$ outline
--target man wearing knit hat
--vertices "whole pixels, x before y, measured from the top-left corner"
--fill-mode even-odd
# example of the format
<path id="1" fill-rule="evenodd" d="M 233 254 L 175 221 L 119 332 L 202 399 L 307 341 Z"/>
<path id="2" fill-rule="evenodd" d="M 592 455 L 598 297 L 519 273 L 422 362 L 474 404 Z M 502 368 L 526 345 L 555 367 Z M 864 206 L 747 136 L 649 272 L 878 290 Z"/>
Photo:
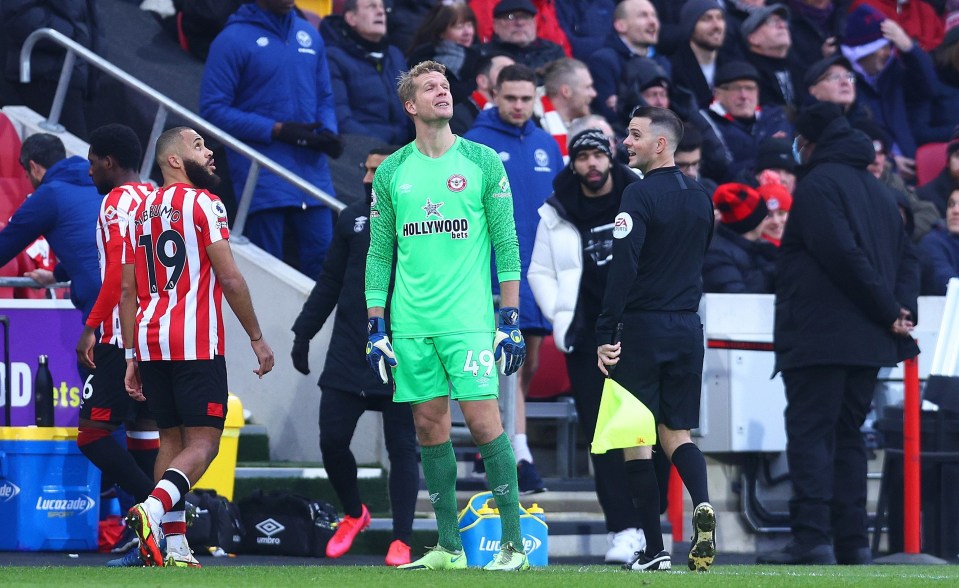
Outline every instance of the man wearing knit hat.
<path id="1" fill-rule="evenodd" d="M 726 55 L 721 51 L 726 38 L 726 18 L 725 9 L 715 0 L 688 0 L 684 5 L 680 14 L 680 27 L 684 34 L 684 42 L 672 57 L 673 80 L 676 86 L 688 89 L 695 97 L 699 108 L 706 108 L 712 99 L 716 71 L 727 61 Z"/>
<path id="2" fill-rule="evenodd" d="M 706 293 L 772 293 L 776 253 L 775 246 L 762 238 L 768 212 L 766 203 L 757 190 L 744 184 L 728 183 L 719 186 L 713 196 L 713 202 L 720 215 L 720 221 L 703 263 L 703 286 Z"/>
<path id="3" fill-rule="evenodd" d="M 580 424 L 587 438 L 592 440 L 597 422 L 604 379 L 596 366 L 596 350 L 595 324 L 607 280 L 612 255 L 614 222 L 626 187 L 639 179 L 629 167 L 613 161 L 609 142 L 604 132 L 596 128 L 588 128 L 572 137 L 569 148 L 570 162 L 553 180 L 554 193 L 539 210 L 540 217 L 528 280 L 538 305 L 552 324 L 555 344 L 564 354 Z M 629 563 L 646 545 L 639 514 L 623 481 L 627 477 L 622 449 L 591 455 L 596 493 L 605 518 L 608 546 L 605 563 Z"/>
<path id="4" fill-rule="evenodd" d="M 790 191 L 781 183 L 769 183 L 761 184 L 757 190 L 765 202 L 768 212 L 763 229 L 762 238 L 777 247 L 780 246 L 788 217 L 792 204 L 792 197 Z"/>
<path id="5" fill-rule="evenodd" d="M 792 153 L 791 142 L 785 138 L 769 137 L 759 144 L 754 170 L 754 176 L 759 185 L 770 183 L 777 183 L 783 185 L 788 193 L 792 193 L 795 188 L 797 163 Z"/>
<path id="6" fill-rule="evenodd" d="M 904 89 L 909 88 L 910 101 L 934 98 L 936 78 L 932 60 L 897 23 L 869 5 L 861 5 L 849 14 L 840 48 L 843 56 L 849 61 L 857 75 L 856 88 L 859 100 L 869 109 L 873 117 L 893 139 L 892 155 L 898 169 L 907 180 L 914 177 L 916 140 L 910 125 Z"/>
<path id="7" fill-rule="evenodd" d="M 867 537 L 866 492 L 866 451 L 860 430 L 872 400 L 879 369 L 917 355 L 918 348 L 909 336 L 917 316 L 918 266 L 893 194 L 866 169 L 875 157 L 871 139 L 851 128 L 837 104 L 817 103 L 799 114 L 795 150 L 804 167 L 779 251 L 775 285 L 776 303 L 774 331 L 776 370 L 782 372 L 787 404 L 785 412 L 786 452 L 793 493 L 789 505 L 792 540 L 784 549 L 758 557 L 759 564 L 866 564 L 872 561 Z"/>

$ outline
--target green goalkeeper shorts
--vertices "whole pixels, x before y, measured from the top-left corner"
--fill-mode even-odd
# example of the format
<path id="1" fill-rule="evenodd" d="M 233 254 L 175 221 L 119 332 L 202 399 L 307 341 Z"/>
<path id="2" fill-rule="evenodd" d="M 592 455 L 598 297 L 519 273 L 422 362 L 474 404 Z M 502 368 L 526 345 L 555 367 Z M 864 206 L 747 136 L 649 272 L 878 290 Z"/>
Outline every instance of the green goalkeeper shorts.
<path id="1" fill-rule="evenodd" d="M 494 332 L 473 332 L 431 337 L 395 338 L 392 342 L 397 362 L 394 372 L 395 385 L 394 402 L 420 403 L 439 397 L 448 395 L 455 400 L 485 400 L 498 398 L 498 372 L 493 353 Z"/>

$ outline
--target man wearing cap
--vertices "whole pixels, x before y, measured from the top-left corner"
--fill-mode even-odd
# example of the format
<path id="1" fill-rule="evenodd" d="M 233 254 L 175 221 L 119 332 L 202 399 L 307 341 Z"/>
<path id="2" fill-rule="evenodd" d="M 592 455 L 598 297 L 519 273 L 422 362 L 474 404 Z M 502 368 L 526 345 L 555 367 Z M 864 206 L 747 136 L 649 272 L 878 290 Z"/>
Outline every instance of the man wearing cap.
<path id="1" fill-rule="evenodd" d="M 906 179 L 914 178 L 914 158 L 917 145 L 909 120 L 905 91 L 908 87 L 910 100 L 928 99 L 934 97 L 936 75 L 930 58 L 897 23 L 868 5 L 861 5 L 850 13 L 840 48 L 843 56 L 849 61 L 857 75 L 857 95 L 872 116 L 893 139 L 892 155 L 897 167 Z"/>
<path id="2" fill-rule="evenodd" d="M 702 117 L 693 120 L 706 139 L 710 135 L 718 137 L 722 149 L 709 149 L 704 152 L 703 174 L 718 181 L 736 181 L 754 168 L 759 144 L 768 137 L 788 137 L 792 135 L 792 126 L 788 121 L 782 108 L 774 105 L 761 105 L 759 99 L 759 73 L 751 64 L 741 61 L 733 61 L 725 64 L 717 71 L 713 100 L 706 109 L 701 110 Z"/>
<path id="3" fill-rule="evenodd" d="M 593 78 L 597 95 L 593 103 L 593 109 L 604 116 L 615 126 L 622 127 L 623 123 L 615 113 L 624 111 L 628 113 L 634 105 L 627 107 L 619 105 L 622 78 L 627 63 L 634 59 L 644 58 L 655 60 L 665 71 L 668 80 L 670 65 L 667 59 L 656 54 L 655 46 L 658 41 L 660 24 L 655 7 L 649 0 L 624 0 L 616 6 L 613 16 L 613 27 L 606 40 L 605 46 L 588 57 L 586 61 Z"/>
<path id="4" fill-rule="evenodd" d="M 787 403 L 785 411 L 786 453 L 793 493 L 789 505 L 792 540 L 784 549 L 758 557 L 759 564 L 866 564 L 872 562 L 867 536 L 866 489 L 866 451 L 860 430 L 873 397 L 879 369 L 916 355 L 919 349 L 909 335 L 917 318 L 918 266 L 893 195 L 866 168 L 875 159 L 872 143 L 864 134 L 851 128 L 837 105 L 823 102 L 809 107 L 799 115 L 795 148 L 806 170 L 797 186 L 776 269 L 774 339 L 777 371 L 782 371 Z"/>
<path id="5" fill-rule="evenodd" d="M 554 60 L 566 57 L 566 53 L 560 45 L 537 36 L 536 8 L 531 0 L 500 0 L 493 10 L 493 27 L 494 35 L 490 41 L 481 45 L 480 50 L 482 55 L 497 53 L 510 55 L 519 63 L 537 69 Z"/>
<path id="6" fill-rule="evenodd" d="M 841 53 L 837 53 L 812 64 L 805 73 L 803 80 L 811 99 L 822 102 L 831 102 L 839 106 L 850 123 L 869 118 L 869 113 L 863 108 L 861 101 L 857 101 L 856 82 L 856 75 L 850 62 Z"/>
<path id="7" fill-rule="evenodd" d="M 579 133 L 569 142 L 570 162 L 553 180 L 553 195 L 539 209 L 539 222 L 528 279 L 538 304 L 552 324 L 555 345 L 564 353 L 580 424 L 587 439 L 593 439 L 603 385 L 603 376 L 596 368 L 596 346 L 595 326 L 608 276 L 612 254 L 614 222 L 625 187 L 639 179 L 630 168 L 614 162 L 608 140 L 603 131 L 593 128 Z M 623 481 L 626 475 L 622 449 L 602 454 L 590 454 L 595 474 L 596 493 L 605 518 L 609 547 L 605 555 L 606 563 L 627 563 L 646 546 L 637 510 Z"/>
<path id="8" fill-rule="evenodd" d="M 791 112 L 795 110 L 801 102 L 803 90 L 800 84 L 802 77 L 802 66 L 790 51 L 792 44 L 789 26 L 790 12 L 788 8 L 780 3 L 769 6 L 761 7 L 751 11 L 741 26 L 741 34 L 747 48 L 746 59 L 759 71 L 760 102 L 765 105 L 775 104 Z"/>
<path id="9" fill-rule="evenodd" d="M 713 202 L 721 217 L 703 263 L 703 288 L 706 293 L 772 293 L 776 254 L 775 246 L 762 238 L 765 227 L 768 210 L 765 202 L 757 190 L 742 183 L 727 183 L 719 186 L 713 195 Z"/>
<path id="10" fill-rule="evenodd" d="M 673 81 L 677 86 L 688 89 L 694 94 L 699 108 L 706 108 L 712 99 L 716 70 L 729 59 L 721 50 L 726 39 L 726 21 L 724 8 L 715 0 L 688 0 L 684 5 L 680 14 L 680 26 L 686 40 L 672 56 Z"/>
<path id="11" fill-rule="evenodd" d="M 952 192 L 959 188 L 959 127 L 947 145 L 947 165 L 939 175 L 932 181 L 918 188 L 918 197 L 935 204 L 941 216 L 945 217 L 947 200 Z"/>

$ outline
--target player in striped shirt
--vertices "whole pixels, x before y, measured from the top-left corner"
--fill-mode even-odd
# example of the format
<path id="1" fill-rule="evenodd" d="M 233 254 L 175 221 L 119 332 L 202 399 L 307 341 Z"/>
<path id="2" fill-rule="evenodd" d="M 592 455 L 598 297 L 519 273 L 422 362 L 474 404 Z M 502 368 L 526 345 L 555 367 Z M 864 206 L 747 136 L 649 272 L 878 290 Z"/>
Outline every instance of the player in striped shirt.
<path id="1" fill-rule="evenodd" d="M 78 361 L 90 371 L 85 376 L 80 411 L 77 441 L 80 450 L 102 471 L 104 479 L 115 482 L 138 502 L 146 499 L 154 487 L 153 470 L 159 445 L 156 423 L 147 411 L 145 403 L 136 401 L 127 394 L 124 385 L 126 369 L 119 326 L 119 311 L 123 242 L 130 214 L 154 187 L 140 182 L 138 172 L 142 151 L 137 135 L 129 127 L 113 124 L 93 130 L 89 140 L 90 175 L 99 193 L 104 194 L 95 231 L 102 285 L 96 301 L 88 316 L 77 346 Z M 122 424 L 126 426 L 127 448 L 123 448 L 111 434 Z M 119 549 L 131 547 L 136 537 L 125 534 L 117 545 Z"/>
<path id="2" fill-rule="evenodd" d="M 273 369 L 274 353 L 263 337 L 246 283 L 231 253 L 226 209 L 218 197 L 208 191 L 218 185 L 213 156 L 198 133 L 183 126 L 162 132 L 156 143 L 156 155 L 165 185 L 146 197 L 135 211 L 125 244 L 120 317 L 127 363 L 126 388 L 133 397 L 145 397 L 160 430 L 161 450 L 156 470 L 165 472 L 147 499 L 130 509 L 127 519 L 139 536 L 141 557 L 150 566 L 200 567 L 185 542 L 184 496 L 216 457 L 227 411 L 227 384 L 221 299 L 224 295 L 250 339 L 259 366 L 254 373 L 261 377 Z M 158 542 L 160 522 L 167 540 L 167 556 L 165 561 Z"/>

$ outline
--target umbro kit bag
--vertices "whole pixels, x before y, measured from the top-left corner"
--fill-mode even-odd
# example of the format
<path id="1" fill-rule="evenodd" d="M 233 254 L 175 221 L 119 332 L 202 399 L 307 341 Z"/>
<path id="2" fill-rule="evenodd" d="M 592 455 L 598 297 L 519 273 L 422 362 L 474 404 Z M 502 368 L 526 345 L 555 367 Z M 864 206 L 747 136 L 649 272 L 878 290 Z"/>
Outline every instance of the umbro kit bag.
<path id="1" fill-rule="evenodd" d="M 238 507 L 223 496 L 218 495 L 214 490 L 195 489 L 186 495 L 185 499 L 192 507 L 194 516 L 187 528 L 187 540 L 193 548 L 204 552 L 211 548 L 219 548 L 228 553 L 237 553 L 240 548 L 244 531 Z"/>
<path id="2" fill-rule="evenodd" d="M 328 503 L 277 490 L 266 492 L 256 490 L 238 504 L 246 533 L 243 539 L 243 552 L 256 554 L 324 557 L 327 543 L 334 533 L 338 520 L 335 508 Z"/>

